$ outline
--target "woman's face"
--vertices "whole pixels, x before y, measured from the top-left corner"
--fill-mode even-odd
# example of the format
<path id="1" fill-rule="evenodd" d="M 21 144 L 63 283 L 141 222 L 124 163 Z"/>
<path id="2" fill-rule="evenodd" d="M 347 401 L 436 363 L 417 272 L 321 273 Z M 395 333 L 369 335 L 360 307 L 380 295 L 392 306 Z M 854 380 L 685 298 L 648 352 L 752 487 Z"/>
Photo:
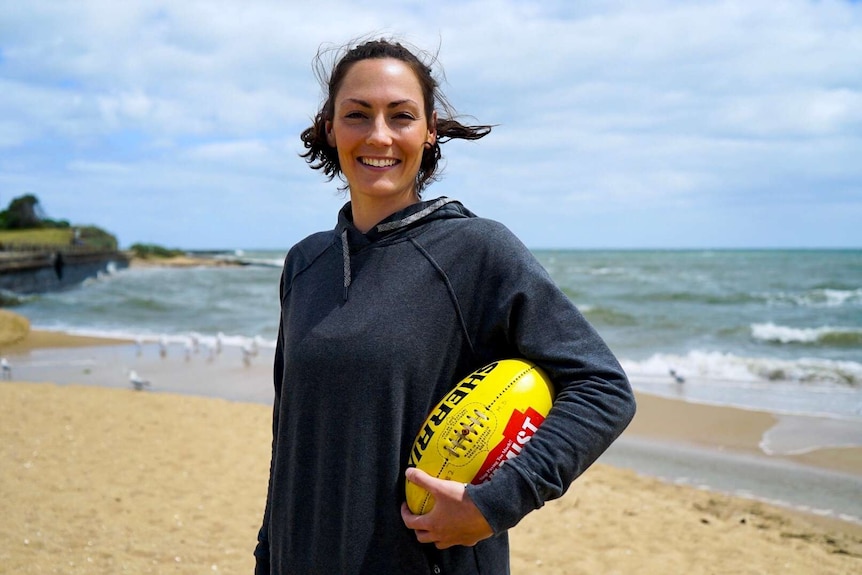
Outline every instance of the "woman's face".
<path id="1" fill-rule="evenodd" d="M 337 149 L 341 170 L 349 185 L 352 201 L 384 201 L 405 206 L 417 201 L 415 186 L 425 144 L 436 142 L 436 118 L 424 117 L 424 101 L 419 81 L 410 67 L 400 60 L 390 58 L 361 60 L 351 66 L 334 98 L 334 118 L 326 124 L 328 143 Z"/>

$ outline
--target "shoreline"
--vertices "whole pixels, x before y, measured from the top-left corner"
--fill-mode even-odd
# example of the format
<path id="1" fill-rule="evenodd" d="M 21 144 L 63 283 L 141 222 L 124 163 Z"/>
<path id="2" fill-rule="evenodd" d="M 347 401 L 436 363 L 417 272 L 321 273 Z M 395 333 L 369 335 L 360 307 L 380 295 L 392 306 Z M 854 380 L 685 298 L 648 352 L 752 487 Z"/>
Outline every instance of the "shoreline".
<path id="1" fill-rule="evenodd" d="M 771 453 L 764 450 L 764 443 L 771 437 L 781 432 L 782 422 L 790 419 L 808 424 L 802 429 L 789 431 L 789 435 L 808 434 L 811 429 L 829 425 L 836 420 L 826 417 L 785 415 L 750 409 L 690 402 L 637 391 L 639 410 L 655 413 L 662 413 L 661 417 L 635 418 L 624 434 L 644 439 L 695 445 L 715 450 L 727 450 L 770 459 L 777 459 L 862 477 L 862 447 L 856 446 L 838 447 L 832 446 L 816 447 L 809 450 Z M 862 428 L 862 424 L 853 423 L 850 428 L 851 432 Z M 782 440 L 788 443 L 794 443 L 793 437 Z"/>
<path id="2" fill-rule="evenodd" d="M 245 358 L 239 348 L 226 346 L 219 358 L 196 351 L 193 355 L 179 343 L 169 344 L 166 358 L 159 357 L 158 344 L 31 329 L 25 338 L 13 344 L 0 347 L 0 354 L 13 359 L 13 375 L 28 381 L 130 389 L 130 372 L 134 371 L 151 382 L 151 391 L 220 398 L 232 401 L 271 405 L 272 393 L 270 357 L 265 349 L 259 357 Z M 630 440 L 633 445 L 645 442 L 672 450 L 696 449 L 719 456 L 730 454 L 756 458 L 767 465 L 782 462 L 831 473 L 840 473 L 862 479 L 862 447 L 822 447 L 801 452 L 769 453 L 764 451 L 765 438 L 792 444 L 799 439 L 806 439 L 819 427 L 833 423 L 827 418 L 793 416 L 796 427 L 782 432 L 782 423 L 788 416 L 749 409 L 702 404 L 637 391 L 638 414 L 619 440 L 621 445 Z M 668 476 L 672 482 L 675 471 L 669 467 L 660 467 L 648 475 Z M 627 465 L 623 456 L 621 465 L 643 473 L 642 464 Z M 851 522 L 862 525 L 862 507 Z M 612 459 L 612 452 L 604 459 Z"/>
<path id="3" fill-rule="evenodd" d="M 189 255 L 180 255 L 182 256 L 160 257 L 148 257 L 130 256 L 129 268 L 145 268 L 156 267 L 179 268 L 206 267 L 235 267 L 245 265 L 236 259 Z"/>
<path id="4" fill-rule="evenodd" d="M 0 349 L 5 354 L 20 354 L 43 349 L 54 349 L 96 347 L 131 343 L 128 339 L 96 336 L 75 335 L 59 332 L 44 330 L 31 330 L 20 339 L 4 344 L 0 342 Z"/>
<path id="5" fill-rule="evenodd" d="M 862 446 L 835 447 L 829 446 L 794 451 L 769 453 L 763 449 L 766 438 L 781 430 L 782 422 L 789 419 L 803 422 L 809 429 L 835 420 L 827 417 L 776 414 L 760 410 L 702 403 L 636 390 L 638 401 L 638 414 L 623 435 L 664 442 L 679 442 L 712 449 L 729 450 L 770 458 L 784 459 L 806 465 L 862 476 Z M 89 349 L 85 354 L 99 358 L 94 361 L 148 364 L 148 373 L 170 376 L 170 369 L 162 362 L 150 362 L 140 359 L 141 350 L 130 353 L 131 346 L 149 348 L 148 358 L 152 359 L 154 343 L 139 344 L 129 339 L 82 335 L 44 330 L 32 329 L 23 338 L 4 346 L 0 340 L 0 354 L 10 356 L 45 352 L 51 349 L 62 356 L 72 349 Z M 267 403 L 271 400 L 267 394 L 268 388 L 247 396 L 249 401 Z M 187 386 L 180 386 L 179 392 L 210 396 L 219 389 L 196 390 Z M 170 354 L 174 357 L 187 353 L 176 344 L 172 344 Z M 258 358 L 253 369 L 260 370 L 261 364 L 268 370 L 268 358 Z M 237 365 L 235 359 L 228 373 L 235 374 Z M 57 378 L 49 378 L 45 381 L 57 382 Z M 81 383 L 86 384 L 86 378 L 79 378 Z M 791 433 L 807 433 L 794 429 Z M 184 365 L 181 369 L 190 369 L 190 365 Z M 267 372 L 266 387 L 270 385 Z M 862 421 L 858 427 L 862 433 Z"/>

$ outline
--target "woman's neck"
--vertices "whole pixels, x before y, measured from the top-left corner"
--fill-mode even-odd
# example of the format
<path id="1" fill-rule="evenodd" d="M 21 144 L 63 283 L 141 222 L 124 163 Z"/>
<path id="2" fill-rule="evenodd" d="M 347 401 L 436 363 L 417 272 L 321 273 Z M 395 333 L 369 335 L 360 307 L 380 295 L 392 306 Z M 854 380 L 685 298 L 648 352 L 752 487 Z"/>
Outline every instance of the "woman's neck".
<path id="1" fill-rule="evenodd" d="M 394 213 L 418 202 L 420 200 L 414 192 L 409 195 L 392 198 L 361 198 L 351 197 L 351 209 L 354 226 L 363 234 Z"/>

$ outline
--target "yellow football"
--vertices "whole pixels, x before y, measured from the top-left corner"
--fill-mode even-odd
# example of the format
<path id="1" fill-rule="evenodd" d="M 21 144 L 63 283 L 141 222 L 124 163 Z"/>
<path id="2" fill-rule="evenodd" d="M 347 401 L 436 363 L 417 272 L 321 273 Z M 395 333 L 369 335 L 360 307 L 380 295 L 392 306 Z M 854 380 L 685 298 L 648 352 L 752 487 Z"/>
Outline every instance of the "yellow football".
<path id="1" fill-rule="evenodd" d="M 489 479 L 498 468 L 508 460 L 518 455 L 550 411 L 554 396 L 553 386 L 545 373 L 536 365 L 521 359 L 507 359 L 492 363 L 474 372 L 459 382 L 432 410 L 417 435 L 410 454 L 408 465 L 422 470 L 434 477 L 466 483 L 479 484 Z M 429 512 L 434 506 L 433 496 L 422 488 L 408 481 L 406 485 L 406 500 L 409 508 L 415 515 Z"/>

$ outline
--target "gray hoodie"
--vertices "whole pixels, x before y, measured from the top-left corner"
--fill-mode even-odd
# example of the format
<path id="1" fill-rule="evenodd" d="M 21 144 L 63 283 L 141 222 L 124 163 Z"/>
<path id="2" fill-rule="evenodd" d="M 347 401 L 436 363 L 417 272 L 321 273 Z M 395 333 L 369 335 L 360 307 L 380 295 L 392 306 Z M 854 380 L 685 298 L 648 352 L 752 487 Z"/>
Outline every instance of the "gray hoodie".
<path id="1" fill-rule="evenodd" d="M 349 203 L 340 212 L 336 229 L 311 235 L 289 250 L 281 282 L 281 321 L 275 355 L 272 459 L 266 509 L 256 551 L 257 573 L 349 575 L 414 574 L 501 575 L 509 572 L 507 531 L 531 511 L 556 498 L 619 436 L 634 415 L 635 403 L 627 378 L 611 351 L 525 246 L 502 224 L 475 216 L 455 200 L 441 198 L 409 206 L 362 235 L 352 224 Z M 465 375 L 493 361 L 513 357 L 529 359 L 545 369 L 558 392 L 551 413 L 520 454 L 498 470 L 489 481 L 467 491 L 496 534 L 472 547 L 456 547 L 441 551 L 419 543 L 400 517 L 405 471 L 414 438 L 432 407 Z"/>

